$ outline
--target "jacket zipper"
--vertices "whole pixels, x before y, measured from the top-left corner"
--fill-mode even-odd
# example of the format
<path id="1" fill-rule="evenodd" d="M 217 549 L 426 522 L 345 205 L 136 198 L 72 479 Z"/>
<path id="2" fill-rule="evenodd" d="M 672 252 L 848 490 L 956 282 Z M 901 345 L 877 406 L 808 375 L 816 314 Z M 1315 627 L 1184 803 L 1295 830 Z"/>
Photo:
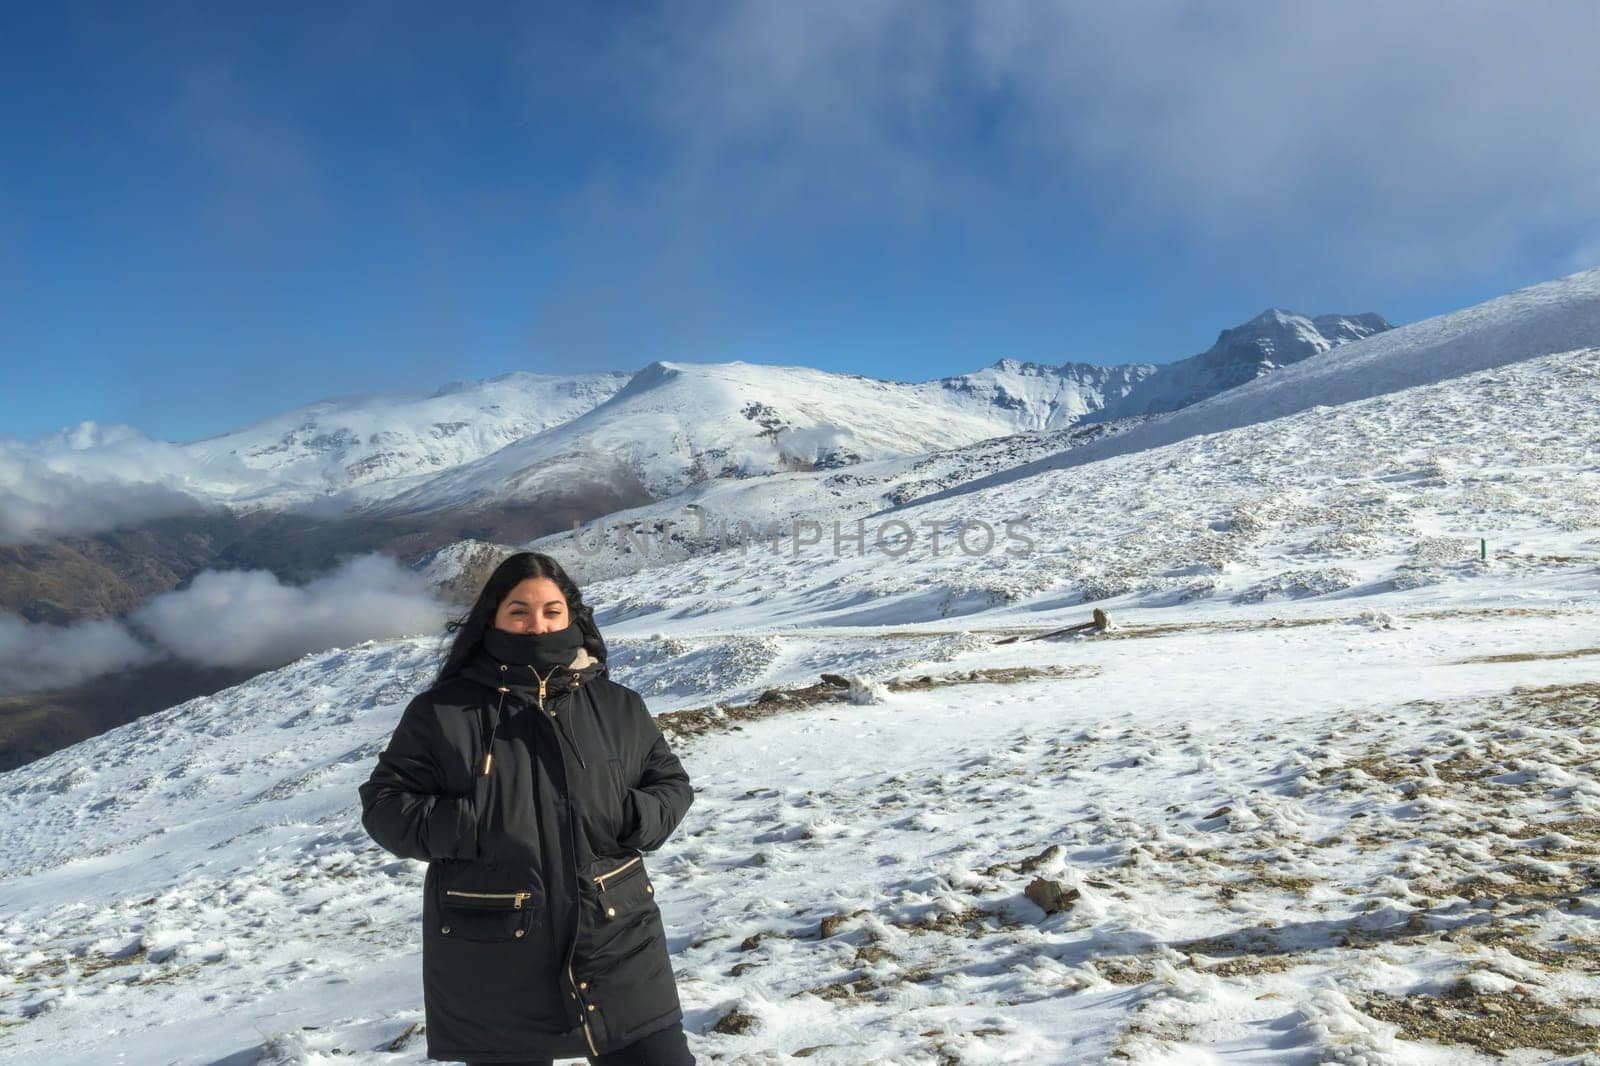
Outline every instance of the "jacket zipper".
<path id="1" fill-rule="evenodd" d="M 578 996 L 580 1005 L 583 1009 L 582 1024 L 591 1055 L 599 1056 L 599 1053 L 595 1045 L 586 1015 L 588 1011 L 588 1005 Z M 566 967 L 569 980 L 576 990 L 577 983 L 573 975 L 570 960 Z"/>
<path id="2" fill-rule="evenodd" d="M 558 717 L 558 712 L 552 710 L 547 712 L 555 723 L 557 728 L 565 737 L 579 763 L 580 767 L 586 770 L 587 765 L 576 743 L 568 733 Z M 540 677 L 537 670 L 529 663 L 529 669 L 539 681 L 538 698 L 538 704 L 541 711 L 545 710 L 546 688 L 547 682 L 560 667 L 554 665 L 545 676 Z"/>
<path id="3" fill-rule="evenodd" d="M 601 891 L 605 891 L 605 881 L 641 861 L 642 856 L 635 857 L 607 872 L 597 875 L 592 878 Z"/>
<path id="4" fill-rule="evenodd" d="M 580 1014 L 581 1023 L 591 1055 L 595 1056 L 599 1055 L 587 1017 L 590 1006 L 579 996 L 578 1000 L 583 1010 Z M 545 676 L 540 677 L 537 670 L 530 664 L 529 668 L 539 680 L 538 703 L 540 710 L 544 712 L 544 707 L 548 680 L 559 667 L 553 667 Z M 578 985 L 571 968 L 570 959 L 566 967 L 568 978 L 575 991 Z M 569 736 L 567 738 L 579 760 L 580 766 L 586 768 L 583 757 Z M 558 730 L 565 734 L 556 712 L 550 711 L 550 717 L 556 721 Z"/>
<path id="5" fill-rule="evenodd" d="M 549 679 L 559 667 L 554 667 L 542 678 L 530 664 L 530 669 L 539 681 L 539 687 L 537 697 L 539 709 L 543 712 L 547 693 L 547 684 Z M 590 1006 L 579 997 L 579 1001 L 586 1013 L 580 1019 L 591 1055 L 599 1055 L 586 1014 Z M 470 893 L 457 890 L 447 890 L 447 895 L 480 896 L 515 896 L 515 906 L 521 908 L 523 897 L 529 897 L 532 893 Z M 638 861 L 640 857 L 636 857 L 620 867 L 594 878 L 603 891 L 605 879 Z M 492 762 L 492 756 L 486 752 L 482 773 L 488 774 Z M 586 764 L 569 735 L 567 738 L 579 760 L 580 766 L 586 768 Z M 566 967 L 569 980 L 576 990 L 577 984 L 569 961 Z M 557 727 L 565 735 L 556 712 L 551 711 L 549 716 L 557 721 Z M 501 687 L 502 705 L 507 688 Z"/>
<path id="6" fill-rule="evenodd" d="M 553 666 L 545 676 L 540 677 L 537 670 L 530 664 L 529 668 L 539 680 L 538 697 L 538 704 L 540 711 L 544 710 L 544 705 L 546 697 L 546 686 L 549 679 L 560 666 Z"/>
<path id="7" fill-rule="evenodd" d="M 446 890 L 446 896 L 458 896 L 476 898 L 510 898 L 514 900 L 513 907 L 520 910 L 523 906 L 523 900 L 531 898 L 532 892 L 476 892 L 460 890 Z"/>

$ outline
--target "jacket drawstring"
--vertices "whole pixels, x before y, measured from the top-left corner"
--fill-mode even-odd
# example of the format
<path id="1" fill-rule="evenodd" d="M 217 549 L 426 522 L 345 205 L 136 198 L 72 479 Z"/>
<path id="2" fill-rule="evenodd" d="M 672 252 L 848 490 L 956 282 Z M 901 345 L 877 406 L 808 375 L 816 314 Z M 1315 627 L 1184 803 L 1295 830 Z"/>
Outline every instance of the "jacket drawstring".
<path id="1" fill-rule="evenodd" d="M 488 729 L 483 731 L 486 738 L 484 746 L 484 756 L 480 776 L 487 776 L 490 772 L 492 765 L 492 746 L 502 715 L 505 698 L 508 689 L 502 685 L 499 690 L 500 694 L 492 725 Z"/>
<path id="2" fill-rule="evenodd" d="M 552 718 L 555 722 L 558 729 L 565 738 L 572 749 L 578 760 L 581 768 L 587 769 L 586 763 L 578 747 L 567 732 L 562 720 L 559 716 L 552 714 Z"/>

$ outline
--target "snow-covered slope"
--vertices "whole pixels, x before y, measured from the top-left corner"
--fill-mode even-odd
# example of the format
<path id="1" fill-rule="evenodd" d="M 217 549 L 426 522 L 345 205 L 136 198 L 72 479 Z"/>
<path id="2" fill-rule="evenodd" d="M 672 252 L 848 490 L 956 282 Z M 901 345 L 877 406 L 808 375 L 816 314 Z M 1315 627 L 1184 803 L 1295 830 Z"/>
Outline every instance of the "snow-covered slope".
<path id="1" fill-rule="evenodd" d="M 1249 602 L 1327 595 L 1354 599 L 1396 588 L 1446 585 L 1496 569 L 1541 570 L 1547 557 L 1590 567 L 1600 561 L 1590 549 L 1571 551 L 1570 532 L 1600 525 L 1600 472 L 1588 430 L 1600 405 L 1600 348 L 1518 362 L 1434 384 L 1073 466 L 1052 468 L 942 498 L 937 493 L 880 515 L 843 515 L 840 528 L 847 536 L 861 517 L 865 544 L 843 541 L 835 555 L 831 528 L 812 546 L 747 544 L 608 584 L 610 617 L 681 628 L 744 611 L 770 625 L 801 618 L 833 625 L 869 625 L 999 611 L 1027 614 L 1091 602 L 1118 609 L 1212 600 Z M 1132 436 L 1137 429 L 1072 449 L 1081 453 Z M 992 549 L 967 555 L 957 538 L 965 525 L 967 549 L 980 549 L 992 531 Z M 1477 560 L 1479 538 L 1487 538 L 1491 560 Z M 1527 428 L 1507 435 L 1506 422 Z"/>
<path id="2" fill-rule="evenodd" d="M 1317 359 L 1301 362 L 1149 422 L 1132 432 L 945 491 L 942 495 L 969 492 L 1059 466 L 1075 466 L 1200 435 L 1268 421 L 1316 407 L 1338 405 L 1536 357 L 1600 345 L 1600 267 L 1504 295 L 1467 309 L 1421 321 L 1340 346 Z"/>
<path id="3" fill-rule="evenodd" d="M 1593 868 L 1600 859 L 1600 656 L 1593 645 L 1600 578 L 1600 483 L 1586 431 L 1600 398 L 1594 349 L 1524 359 L 1416 387 L 1018 479 L 899 513 L 920 535 L 933 522 L 944 549 L 867 539 L 862 551 L 715 552 L 585 587 L 613 650 L 614 675 L 644 694 L 654 712 L 718 705 L 675 736 L 698 795 L 682 828 L 650 858 L 695 1050 L 708 1062 L 1018 1062 L 1487 1064 L 1504 1060 L 1579 1063 L 1598 1037 Z M 130 724 L 0 777 L 0 1063 L 418 1063 L 423 1061 L 417 923 L 423 866 L 381 853 L 361 831 L 355 789 L 435 661 L 431 638 L 319 653 L 233 689 Z M 959 525 L 1028 518 L 1028 553 L 959 551 Z M 856 676 L 855 701 L 742 703 L 768 690 L 812 683 L 823 670 Z M 1110 608 L 1115 627 L 1096 638 L 991 644 L 993 637 L 1082 621 L 1090 599 Z M 1065 895 L 1063 910 L 1042 909 L 1035 878 Z"/>
<path id="4" fill-rule="evenodd" d="M 661 713 L 712 706 L 673 734 L 699 793 L 688 820 L 650 863 L 672 945 L 693 1046 L 706 1060 L 764 1062 L 802 1053 L 819 1064 L 1052 1061 L 1374 1063 L 1580 1062 L 1600 1037 L 1592 870 L 1600 860 L 1600 656 L 1593 639 L 1600 579 L 1600 475 L 1591 452 L 1600 350 L 1539 351 L 1589 331 L 1594 304 L 1569 280 L 1371 354 L 1403 331 L 1352 343 L 1238 389 L 1270 411 L 1268 384 L 1337 361 L 1318 396 L 1339 395 L 1349 376 L 1404 385 L 1135 448 L 1126 443 L 1218 400 L 1085 441 L 1092 425 L 1036 435 L 1090 461 L 1029 468 L 1026 448 L 993 440 L 923 458 L 812 474 L 802 492 L 819 501 L 829 478 L 864 470 L 883 480 L 833 485 L 838 517 L 867 521 L 862 542 L 728 548 L 586 585 L 619 677 Z M 386 856 L 360 830 L 356 792 L 405 704 L 435 668 L 436 641 L 417 637 L 316 654 L 230 690 L 150 716 L 0 776 L 0 1063 L 420 1063 L 419 864 Z M 880 522 L 862 513 L 924 480 L 966 476 L 987 461 L 1013 473 L 943 500 L 926 495 Z M 825 672 L 854 676 L 853 701 L 757 700 Z M 1090 601 L 1110 609 L 1115 627 L 1095 638 L 991 644 L 1084 619 Z M 1065 895 L 1059 912 L 1042 908 L 1036 878 Z"/>
<path id="5" fill-rule="evenodd" d="M 383 393 L 325 400 L 285 412 L 234 431 L 180 446 L 209 481 L 204 486 L 211 498 L 236 505 L 282 506 L 355 488 L 383 496 L 440 471 L 479 459 L 512 443 L 575 418 L 606 400 L 627 382 L 630 374 L 614 372 L 563 376 L 516 372 L 481 381 L 450 383 L 430 393 Z"/>
<path id="6" fill-rule="evenodd" d="M 831 537 L 835 521 L 848 533 L 856 518 L 900 502 L 1095 440 L 1109 433 L 1124 432 L 1142 420 L 1131 418 L 1109 423 L 1082 424 L 1055 430 L 1022 432 L 919 455 L 864 461 L 845 468 L 785 472 L 747 478 L 720 478 L 695 484 L 661 501 L 613 512 L 569 530 L 535 539 L 522 547 L 551 553 L 571 561 L 569 570 L 582 581 L 611 578 L 744 542 L 755 544 L 777 535 L 782 540 L 813 535 Z M 459 563 L 452 553 L 428 561 L 425 574 L 435 585 L 454 580 Z"/>

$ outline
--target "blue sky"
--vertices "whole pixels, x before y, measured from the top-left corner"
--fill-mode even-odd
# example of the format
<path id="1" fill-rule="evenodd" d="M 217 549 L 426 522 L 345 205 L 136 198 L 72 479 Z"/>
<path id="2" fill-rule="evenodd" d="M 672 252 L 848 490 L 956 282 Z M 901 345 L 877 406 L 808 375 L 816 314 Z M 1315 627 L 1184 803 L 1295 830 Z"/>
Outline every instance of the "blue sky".
<path id="1" fill-rule="evenodd" d="M 28 438 L 88 419 L 187 441 L 326 395 L 434 386 L 513 370 L 634 369 L 654 359 L 785 362 L 915 381 L 978 368 L 1004 356 L 1048 362 L 1168 361 L 1206 348 L 1220 330 L 1275 304 L 1311 313 L 1374 310 L 1403 323 L 1600 263 L 1600 126 L 1585 117 L 1600 93 L 1592 52 L 1600 21 L 1596 3 L 1053 5 L 1042 0 L 933 4 L 912 0 L 737 4 L 0 4 L 0 434 Z"/>

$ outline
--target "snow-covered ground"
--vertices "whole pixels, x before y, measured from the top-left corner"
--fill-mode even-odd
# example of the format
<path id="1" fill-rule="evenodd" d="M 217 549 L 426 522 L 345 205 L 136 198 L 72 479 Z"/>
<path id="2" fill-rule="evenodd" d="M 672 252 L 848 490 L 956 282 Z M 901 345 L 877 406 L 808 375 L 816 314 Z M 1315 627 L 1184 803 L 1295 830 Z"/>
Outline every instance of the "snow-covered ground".
<path id="1" fill-rule="evenodd" d="M 699 796 L 681 831 L 651 860 L 701 1061 L 774 1062 L 807 1047 L 818 1062 L 1073 1062 L 1124 1052 L 1135 1061 L 1468 1063 L 1470 1050 L 1401 1039 L 1383 1017 L 1514 1019 L 1548 1048 L 1597 1035 L 1600 957 L 1593 869 L 1600 845 L 1600 661 L 1590 587 L 1521 589 L 1486 575 L 1479 595 L 1408 611 L 1393 592 L 1371 604 L 1135 612 L 1096 639 L 991 645 L 981 630 L 896 638 L 891 631 L 808 641 L 765 680 L 809 681 L 816 661 L 888 681 L 934 672 L 950 680 L 743 721 L 678 741 Z M 381 854 L 361 832 L 353 795 L 400 707 L 430 665 L 423 641 L 319 655 L 216 697 L 143 720 L 7 776 L 0 1062 L 422 1062 L 419 1015 L 417 906 L 422 865 Z M 1033 877 L 1058 880 L 1081 893 L 1071 910 L 1047 916 L 1022 894 Z M 965 680 L 965 670 L 1020 667 L 1013 679 Z"/>
<path id="2" fill-rule="evenodd" d="M 702 1062 L 936 1063 L 1073 1062 L 1209 1063 L 1594 1063 L 1600 1032 L 1600 476 L 1593 441 L 1600 396 L 1600 351 L 1556 353 L 999 483 L 870 519 L 865 545 L 733 548 L 588 584 L 618 679 L 639 689 L 674 734 L 699 798 L 675 836 L 651 858 L 696 1053 Z M 317 654 L 232 689 L 150 716 L 0 776 L 0 1063 L 420 1063 L 420 864 L 387 856 L 361 830 L 357 792 L 404 705 L 435 668 L 436 640 L 418 637 Z M 825 670 L 859 679 L 837 699 L 754 702 L 766 690 L 811 686 Z M 994 643 L 1087 619 L 1090 601 L 1110 611 L 1114 628 L 1095 636 Z M 997 529 L 992 551 L 968 555 L 953 544 L 958 526 L 978 520 Z M 891 516 L 916 532 L 904 555 L 874 532 Z M 1007 555 L 1003 521 L 1025 518 L 1032 551 Z M 1070 904 L 1047 914 L 1036 878 Z"/>

